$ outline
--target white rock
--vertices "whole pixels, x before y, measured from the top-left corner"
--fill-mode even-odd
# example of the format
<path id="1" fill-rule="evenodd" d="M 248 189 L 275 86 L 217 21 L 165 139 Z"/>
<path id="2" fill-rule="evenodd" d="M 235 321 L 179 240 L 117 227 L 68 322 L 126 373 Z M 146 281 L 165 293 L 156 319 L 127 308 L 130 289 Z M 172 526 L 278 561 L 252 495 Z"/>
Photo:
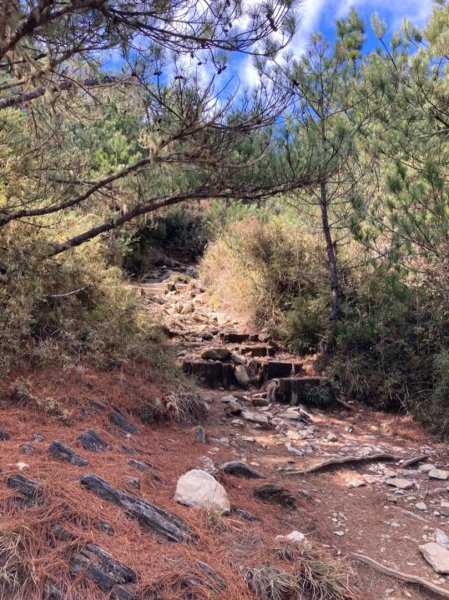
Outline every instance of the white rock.
<path id="1" fill-rule="evenodd" d="M 415 504 L 416 509 L 420 510 L 421 511 L 426 511 L 427 509 L 427 505 L 423 502 L 419 502 Z"/>
<path id="2" fill-rule="evenodd" d="M 362 487 L 366 485 L 366 482 L 362 480 L 354 479 L 353 479 L 348 482 L 348 487 L 351 488 L 358 488 Z"/>
<path id="3" fill-rule="evenodd" d="M 331 432 L 326 436 L 326 440 L 330 442 L 337 442 L 338 440 L 338 438 L 336 434 L 332 432 Z"/>
<path id="4" fill-rule="evenodd" d="M 449 471 L 441 470 L 437 469 L 433 469 L 428 472 L 428 474 L 429 478 L 443 480 L 447 480 L 449 477 Z"/>
<path id="5" fill-rule="evenodd" d="M 402 478 L 394 477 L 396 478 L 391 478 L 386 481 L 387 485 L 393 486 L 399 489 L 405 490 L 413 487 L 414 483 L 408 480 Z"/>
<path id="6" fill-rule="evenodd" d="M 345 536 L 345 532 L 340 530 L 339 531 L 335 531 L 333 532 L 335 536 L 341 537 Z"/>
<path id="7" fill-rule="evenodd" d="M 289 534 L 285 536 L 281 535 L 279 535 L 275 537 L 275 541 L 280 542 L 299 544 L 301 544 L 305 539 L 305 535 L 302 533 L 298 531 L 294 530 Z"/>
<path id="8" fill-rule="evenodd" d="M 418 469 L 419 472 L 427 472 L 431 471 L 435 469 L 435 465 L 428 463 L 427 463 L 419 466 Z"/>
<path id="9" fill-rule="evenodd" d="M 439 529 L 438 528 L 435 532 L 435 542 L 441 546 L 449 550 L 449 537 L 443 530 Z"/>
<path id="10" fill-rule="evenodd" d="M 430 542 L 419 547 L 419 549 L 423 555 L 425 559 L 432 567 L 436 573 L 443 574 L 449 574 L 449 551 L 445 548 L 434 542 Z"/>
<path id="11" fill-rule="evenodd" d="M 231 506 L 226 492 L 223 486 L 211 475 L 205 471 L 197 469 L 193 469 L 178 479 L 175 495 L 175 500 L 180 503 L 195 508 L 204 508 L 222 514 L 229 513 Z"/>

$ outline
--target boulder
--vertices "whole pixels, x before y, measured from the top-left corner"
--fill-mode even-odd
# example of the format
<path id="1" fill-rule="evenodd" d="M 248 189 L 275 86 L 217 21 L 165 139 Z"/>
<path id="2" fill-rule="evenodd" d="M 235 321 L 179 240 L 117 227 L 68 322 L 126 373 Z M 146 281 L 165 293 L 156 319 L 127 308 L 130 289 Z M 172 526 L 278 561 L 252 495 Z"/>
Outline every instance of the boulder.
<path id="1" fill-rule="evenodd" d="M 230 512 L 231 506 L 226 492 L 222 485 L 216 481 L 214 477 L 205 471 L 194 469 L 185 474 L 178 480 L 175 495 L 175 500 L 180 503 L 191 507 L 208 509 L 221 514 L 226 514 Z"/>
<path id="2" fill-rule="evenodd" d="M 436 573 L 443 574 L 449 574 L 449 550 L 441 546 L 435 542 L 430 542 L 423 545 L 419 546 L 419 549 L 423 555 L 426 561 L 429 563 Z"/>

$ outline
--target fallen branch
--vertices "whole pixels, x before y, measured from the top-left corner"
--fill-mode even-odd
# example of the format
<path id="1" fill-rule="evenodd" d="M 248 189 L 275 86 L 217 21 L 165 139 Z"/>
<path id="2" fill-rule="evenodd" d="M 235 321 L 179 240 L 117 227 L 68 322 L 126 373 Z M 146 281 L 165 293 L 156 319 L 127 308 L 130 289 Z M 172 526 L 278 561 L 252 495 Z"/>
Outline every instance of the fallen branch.
<path id="1" fill-rule="evenodd" d="M 360 457 L 354 456 L 334 458 L 327 459 L 315 465 L 302 470 L 289 471 L 284 474 L 289 475 L 304 475 L 320 471 L 331 469 L 337 466 L 361 463 L 367 463 L 379 461 L 396 462 L 402 459 L 400 457 L 389 454 L 379 453 L 370 456 Z"/>
<path id="2" fill-rule="evenodd" d="M 395 570 L 385 566 L 371 558 L 360 554 L 351 554 L 355 559 L 371 567 L 380 573 L 399 580 L 403 582 L 416 585 L 443 598 L 449 599 L 449 591 L 441 587 L 435 585 L 431 582 L 417 576 L 406 574 L 400 571 Z"/>

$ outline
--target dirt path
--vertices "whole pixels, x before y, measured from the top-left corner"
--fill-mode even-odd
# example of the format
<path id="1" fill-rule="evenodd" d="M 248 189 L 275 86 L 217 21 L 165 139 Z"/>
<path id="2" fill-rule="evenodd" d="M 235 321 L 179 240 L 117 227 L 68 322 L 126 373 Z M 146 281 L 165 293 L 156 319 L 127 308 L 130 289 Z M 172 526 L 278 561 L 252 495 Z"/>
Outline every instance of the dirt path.
<path id="1" fill-rule="evenodd" d="M 437 575 L 423 558 L 418 547 L 435 539 L 435 530 L 440 529 L 449 534 L 449 485 L 447 481 L 429 478 L 427 465 L 433 465 L 444 471 L 449 465 L 449 457 L 446 447 L 437 444 L 407 417 L 387 415 L 356 405 L 325 412 L 306 407 L 313 420 L 308 426 L 296 419 L 293 410 L 280 403 L 258 406 L 253 405 L 255 388 L 242 389 L 233 378 L 226 374 L 222 361 L 208 361 L 201 358 L 205 351 L 225 348 L 247 358 L 245 365 L 251 376 L 251 359 L 257 358 L 259 369 L 254 380 L 260 383 L 261 364 L 289 363 L 302 366 L 299 377 L 315 375 L 311 364 L 270 344 L 268 336 L 260 336 L 235 318 L 210 309 L 201 283 L 191 278 L 192 272 L 178 274 L 168 271 L 154 274 L 155 279 L 166 277 L 165 282 L 144 283 L 143 289 L 154 312 L 162 319 L 172 336 L 172 342 L 185 369 L 203 379 L 206 387 L 222 388 L 203 392 L 213 399 L 207 430 L 209 448 L 206 453 L 217 463 L 231 459 L 245 461 L 263 471 L 270 480 L 287 487 L 302 498 L 300 513 L 280 515 L 276 533 L 286 533 L 289 528 L 299 530 L 337 555 L 351 557 L 352 553 L 364 554 L 391 568 L 423 577 L 449 590 L 448 577 Z M 353 561 L 361 599 L 379 599 L 426 598 L 425 592 L 373 572 L 370 568 Z M 291 471 L 303 470 L 328 458 L 371 456 L 378 453 L 393 454 L 402 460 L 344 467 L 307 476 L 291 475 Z M 243 416 L 228 410 L 230 392 L 242 406 Z M 406 470 L 402 466 L 402 462 L 423 455 L 429 457 Z M 257 424 L 258 417 L 267 418 L 267 424 Z M 232 334 L 251 334 L 246 337 Z M 274 356 L 268 356 L 272 348 Z"/>
<path id="2" fill-rule="evenodd" d="M 204 291 L 193 270 L 173 263 L 171 269 L 159 269 L 140 286 L 151 318 L 163 323 L 181 366 L 190 371 L 195 363 L 213 388 L 199 384 L 196 389 L 210 408 L 204 429 L 163 420 L 142 423 L 142 407 L 147 421 L 151 421 L 151 408 L 166 398 L 166 391 L 156 378 L 152 385 L 133 363 L 107 370 L 84 365 L 30 371 L 0 382 L 0 506 L 3 514 L 0 529 L 0 598 L 7 600 L 109 600 L 257 600 L 258 596 L 249 590 L 241 569 L 274 565 L 288 572 L 295 568 L 276 553 L 276 537 L 299 531 L 325 562 L 341 559 L 357 600 L 418 600 L 438 597 L 379 573 L 353 559 L 353 553 L 364 554 L 389 567 L 424 578 L 449 591 L 448 577 L 437 575 L 420 553 L 419 546 L 434 539 L 439 529 L 438 543 L 449 543 L 449 479 L 433 479 L 428 470 L 434 466 L 443 471 L 432 475 L 448 477 L 449 454 L 407 417 L 387 415 L 353 404 L 326 409 L 298 405 L 314 396 L 322 401 L 327 382 L 316 378 L 311 361 L 289 355 L 262 332 L 248 331 L 248 325 L 208 307 Z M 180 519 L 194 535 L 194 543 L 171 543 L 122 506 L 85 488 L 84 478 L 98 478 L 144 502 L 150 502 Z M 232 512 L 224 517 L 178 504 L 174 497 L 178 479 L 192 468 L 216 472 L 230 499 Z M 238 386 L 235 377 L 238 366 L 258 385 L 280 368 L 279 379 L 294 382 L 294 407 L 291 391 L 271 402 L 256 385 Z M 392 461 L 361 462 L 307 475 L 296 474 L 329 458 L 364 458 L 380 454 L 394 455 Z M 219 467 L 228 461 L 240 461 L 259 471 L 265 479 L 253 480 L 226 473 Z M 281 486 L 284 506 L 254 497 L 258 483 Z M 123 565 L 112 570 L 92 553 L 92 543 L 129 568 L 127 581 L 119 581 Z M 56 441 L 82 457 L 78 464 L 54 453 Z M 10 484 L 10 477 L 36 489 L 40 492 L 26 498 Z M 94 430 L 102 445 L 94 449 L 82 440 Z M 203 358 L 205 351 L 221 350 L 221 361 Z M 406 469 L 403 461 L 424 455 L 429 457 Z M 237 341 L 230 334 L 246 334 Z"/>

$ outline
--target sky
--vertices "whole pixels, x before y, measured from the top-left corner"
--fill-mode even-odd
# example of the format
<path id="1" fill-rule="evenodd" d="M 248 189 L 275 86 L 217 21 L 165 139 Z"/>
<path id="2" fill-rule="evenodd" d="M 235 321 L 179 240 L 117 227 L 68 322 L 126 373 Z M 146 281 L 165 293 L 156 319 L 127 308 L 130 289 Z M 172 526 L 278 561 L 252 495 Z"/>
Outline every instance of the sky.
<path id="1" fill-rule="evenodd" d="M 370 18 L 373 13 L 377 13 L 380 18 L 387 23 L 389 34 L 400 29 L 403 19 L 407 18 L 415 25 L 419 27 L 425 25 L 431 13 L 433 4 L 433 0 L 303 0 L 299 10 L 302 20 L 291 46 L 294 53 L 299 55 L 306 44 L 310 35 L 319 31 L 329 38 L 333 38 L 335 27 L 335 20 L 347 15 L 352 7 L 356 8 L 362 18 L 366 20 L 368 37 L 367 48 L 374 46 L 374 38 L 370 24 Z M 240 79 L 248 84 L 256 83 L 257 76 L 249 58 L 240 64 L 239 75 Z M 263 0 L 252 0 L 252 3 L 261 1 Z"/>

